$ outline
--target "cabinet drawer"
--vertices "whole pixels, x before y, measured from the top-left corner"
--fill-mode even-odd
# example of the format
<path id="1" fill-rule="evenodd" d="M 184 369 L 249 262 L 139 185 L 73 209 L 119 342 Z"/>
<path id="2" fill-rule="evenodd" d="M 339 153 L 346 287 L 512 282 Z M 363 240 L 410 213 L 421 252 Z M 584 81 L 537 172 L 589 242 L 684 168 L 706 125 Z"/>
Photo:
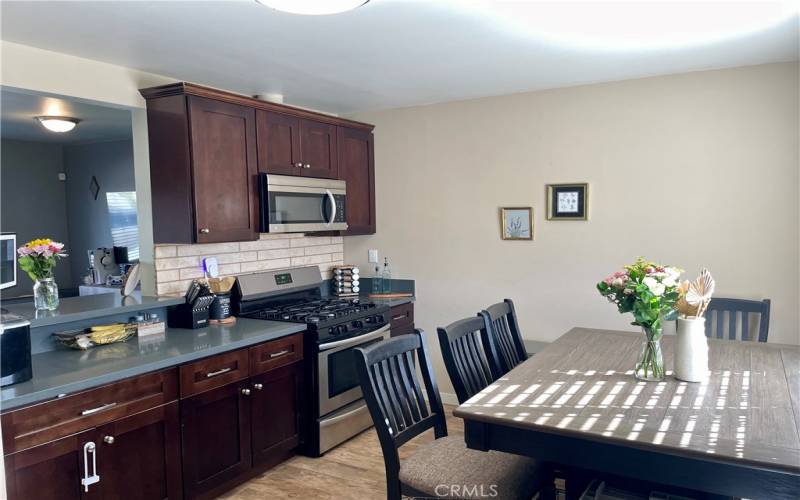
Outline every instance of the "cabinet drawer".
<path id="1" fill-rule="evenodd" d="M 25 449 L 116 420 L 169 402 L 177 399 L 177 376 L 175 368 L 135 377 L 24 408 L 7 412 L 2 415 L 2 428 L 4 453 L 10 453 Z"/>
<path id="2" fill-rule="evenodd" d="M 414 323 L 398 326 L 397 327 L 393 326 L 391 330 L 391 337 L 394 337 L 407 334 L 410 334 L 414 332 Z"/>
<path id="3" fill-rule="evenodd" d="M 249 377 L 248 354 L 247 348 L 235 351 L 214 356 L 180 366 L 180 394 L 182 398 L 190 395 L 199 393 Z"/>
<path id="4" fill-rule="evenodd" d="M 392 329 L 406 326 L 414 324 L 414 314 L 413 303 L 409 303 L 393 307 L 390 312 L 391 316 L 391 325 Z"/>
<path id="5" fill-rule="evenodd" d="M 300 333 L 258 345 L 249 349 L 250 355 L 250 370 L 252 375 L 263 373 L 295 362 L 303 359 L 303 334 Z"/>

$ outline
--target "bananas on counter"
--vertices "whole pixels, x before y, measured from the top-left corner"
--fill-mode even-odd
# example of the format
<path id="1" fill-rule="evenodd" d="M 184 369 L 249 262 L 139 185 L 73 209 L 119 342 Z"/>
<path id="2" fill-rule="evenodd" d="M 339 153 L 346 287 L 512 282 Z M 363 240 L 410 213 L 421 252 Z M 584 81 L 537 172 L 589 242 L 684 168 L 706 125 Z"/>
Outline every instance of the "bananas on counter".
<path id="1" fill-rule="evenodd" d="M 52 333 L 55 340 L 71 348 L 84 350 L 94 346 L 126 341 L 137 332 L 135 323 L 115 323 L 117 324 L 92 326 L 83 330 L 77 330 Z"/>

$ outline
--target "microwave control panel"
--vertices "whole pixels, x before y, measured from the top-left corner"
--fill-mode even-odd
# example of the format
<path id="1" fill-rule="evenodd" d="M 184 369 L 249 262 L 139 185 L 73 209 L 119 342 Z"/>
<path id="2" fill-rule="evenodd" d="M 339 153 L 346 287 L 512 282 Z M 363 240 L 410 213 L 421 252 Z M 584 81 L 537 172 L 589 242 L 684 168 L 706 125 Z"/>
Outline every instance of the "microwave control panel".
<path id="1" fill-rule="evenodd" d="M 340 222 L 342 223 L 346 222 L 345 201 L 345 195 L 334 195 L 334 199 L 336 207 L 336 213 L 334 223 Z"/>

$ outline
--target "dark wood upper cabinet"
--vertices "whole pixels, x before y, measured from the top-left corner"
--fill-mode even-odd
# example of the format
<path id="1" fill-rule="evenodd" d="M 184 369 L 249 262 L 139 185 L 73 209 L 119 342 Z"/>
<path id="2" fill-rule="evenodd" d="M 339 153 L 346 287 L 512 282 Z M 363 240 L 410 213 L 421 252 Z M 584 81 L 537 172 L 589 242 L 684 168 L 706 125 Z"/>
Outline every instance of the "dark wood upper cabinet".
<path id="1" fill-rule="evenodd" d="M 198 243 L 234 241 L 257 239 L 258 228 L 256 179 L 257 169 L 255 109 L 194 96 L 189 96 L 189 114 L 193 171 L 194 203 Z"/>
<path id="2" fill-rule="evenodd" d="M 303 167 L 301 176 L 326 178 L 337 179 L 339 174 L 338 167 L 336 126 L 307 119 L 303 119 L 300 124 L 300 141 Z"/>
<path id="3" fill-rule="evenodd" d="M 268 173 L 286 175 L 301 175 L 303 167 L 301 160 L 300 141 L 300 119 L 288 115 L 261 110 L 257 110 L 256 118 L 257 124 L 258 152 L 258 171 Z"/>
<path id="4" fill-rule="evenodd" d="M 375 196 L 374 159 L 374 141 L 373 134 L 369 131 L 344 127 L 338 127 L 338 141 L 339 177 L 347 182 L 347 198 L 346 217 L 349 229 L 342 235 L 353 235 L 374 234 L 376 230 Z"/>
<path id="5" fill-rule="evenodd" d="M 84 477 L 84 445 L 96 441 L 96 429 L 88 431 L 63 438 L 16 453 L 4 457 L 6 487 L 9 500 L 84 500 L 99 499 L 99 483 L 90 486 L 85 492 L 80 479 Z"/>
<path id="6" fill-rule="evenodd" d="M 240 381 L 201 393 L 180 402 L 182 437 L 184 492 L 186 498 L 206 498 L 213 497 L 218 488 L 224 488 L 226 484 L 248 471 L 251 466 L 250 417 L 249 394 L 251 390 L 246 381 Z"/>
<path id="7" fill-rule="evenodd" d="M 293 364 L 272 370 L 252 378 L 252 448 L 254 465 L 264 464 L 274 466 L 293 454 L 300 443 L 303 387 L 303 363 L 293 363 Z"/>
<path id="8" fill-rule="evenodd" d="M 348 185 L 348 222 L 351 228 L 346 234 L 370 234 L 375 232 L 374 193 L 374 156 L 371 125 L 197 85 L 183 82 L 140 90 L 147 101 L 154 236 L 155 243 L 198 243 L 253 240 L 258 238 L 258 202 L 256 172 L 347 180 Z"/>
<path id="9" fill-rule="evenodd" d="M 103 500 L 119 499 L 132 500 L 161 500 L 182 498 L 182 489 L 178 401 L 112 422 L 99 428 L 98 453 L 98 471 L 101 477 L 100 486 Z"/>

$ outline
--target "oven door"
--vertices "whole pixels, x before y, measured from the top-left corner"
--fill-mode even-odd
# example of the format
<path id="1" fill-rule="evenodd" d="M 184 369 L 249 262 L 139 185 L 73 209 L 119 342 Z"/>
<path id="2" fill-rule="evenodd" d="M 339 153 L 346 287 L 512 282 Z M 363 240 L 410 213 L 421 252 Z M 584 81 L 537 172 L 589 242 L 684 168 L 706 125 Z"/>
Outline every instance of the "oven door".
<path id="1" fill-rule="evenodd" d="M 345 230 L 349 227 L 346 222 L 346 185 L 344 181 L 324 179 L 271 175 L 259 173 L 260 211 L 261 232 L 276 233 Z"/>
<path id="2" fill-rule="evenodd" d="M 360 386 L 354 355 L 354 348 L 363 347 L 390 338 L 390 325 L 387 324 L 378 329 L 360 336 L 339 341 L 335 341 L 319 345 L 318 363 L 319 409 L 319 417 L 323 416 L 362 398 L 362 392 Z"/>

